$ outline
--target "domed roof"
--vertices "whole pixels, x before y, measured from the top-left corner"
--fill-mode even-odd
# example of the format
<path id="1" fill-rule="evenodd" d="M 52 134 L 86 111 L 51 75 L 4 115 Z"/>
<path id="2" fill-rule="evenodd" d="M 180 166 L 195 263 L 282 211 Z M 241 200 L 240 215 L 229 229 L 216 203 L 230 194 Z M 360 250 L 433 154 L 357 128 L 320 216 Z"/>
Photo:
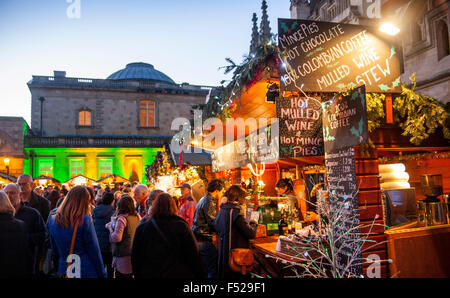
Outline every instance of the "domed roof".
<path id="1" fill-rule="evenodd" d="M 176 83 L 169 77 L 163 73 L 155 69 L 153 65 L 146 63 L 140 62 L 131 63 L 127 64 L 125 68 L 118 71 L 110 75 L 107 79 L 114 80 L 142 81 L 147 81 L 162 82 L 172 84 Z"/>

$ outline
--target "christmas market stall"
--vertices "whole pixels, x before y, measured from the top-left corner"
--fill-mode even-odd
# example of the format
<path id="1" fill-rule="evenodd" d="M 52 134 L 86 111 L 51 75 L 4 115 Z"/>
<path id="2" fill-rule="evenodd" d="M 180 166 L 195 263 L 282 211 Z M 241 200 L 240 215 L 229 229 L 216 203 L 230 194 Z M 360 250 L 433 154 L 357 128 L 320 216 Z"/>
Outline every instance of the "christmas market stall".
<path id="1" fill-rule="evenodd" d="M 106 176 L 96 182 L 98 183 L 107 185 L 113 188 L 116 183 L 118 183 L 122 185 L 130 182 L 129 180 L 120 176 L 116 174 L 113 174 Z"/>
<path id="2" fill-rule="evenodd" d="M 74 186 L 79 185 L 88 186 L 95 185 L 99 184 L 95 180 L 90 178 L 83 175 L 80 175 L 73 177 L 62 184 L 68 186 L 69 189 L 73 187 Z"/>
<path id="3" fill-rule="evenodd" d="M 230 65 L 225 67 L 225 73 L 233 73 L 231 81 L 211 94 L 206 104 L 195 107 L 202 111 L 203 127 L 195 127 L 193 135 L 195 145 L 212 151 L 212 170 L 215 177 L 229 179 L 231 184 L 238 184 L 248 190 L 246 212 L 247 220 L 253 219 L 259 222 L 257 237 L 252 243 L 257 265 L 252 275 L 268 277 L 422 277 L 429 276 L 450 277 L 447 252 L 449 247 L 448 194 L 450 190 L 449 156 L 450 148 L 450 108 L 430 97 L 415 92 L 415 76 L 410 77 L 411 85 L 401 82 L 399 51 L 396 41 L 372 28 L 366 26 L 291 19 L 278 19 L 278 46 L 274 41 L 269 29 L 259 34 L 254 20 L 254 34 L 249 54 L 240 65 L 227 58 Z M 293 189 L 289 196 L 279 180 L 290 177 Z M 286 199 L 294 195 L 300 210 L 296 214 Z M 223 132 L 223 138 L 211 141 L 210 132 Z M 412 258 L 418 270 L 406 263 Z"/>
<path id="4" fill-rule="evenodd" d="M 211 153 L 206 150 L 192 146 L 179 150 L 172 150 L 172 145 L 166 144 L 164 151 L 159 151 L 154 161 L 151 165 L 146 166 L 146 178 L 148 183 L 152 184 L 155 189 L 160 189 L 168 192 L 172 195 L 178 197 L 182 196 L 177 186 L 187 183 L 190 184 L 193 198 L 198 202 L 203 197 L 206 192 L 206 188 L 205 181 L 211 180 Z"/>
<path id="5" fill-rule="evenodd" d="M 53 186 L 57 185 L 61 186 L 61 182 L 58 180 L 54 178 L 49 176 L 41 175 L 41 176 L 34 178 L 33 181 L 35 184 L 36 185 L 41 187 L 45 187 L 49 185 L 53 185 Z"/>

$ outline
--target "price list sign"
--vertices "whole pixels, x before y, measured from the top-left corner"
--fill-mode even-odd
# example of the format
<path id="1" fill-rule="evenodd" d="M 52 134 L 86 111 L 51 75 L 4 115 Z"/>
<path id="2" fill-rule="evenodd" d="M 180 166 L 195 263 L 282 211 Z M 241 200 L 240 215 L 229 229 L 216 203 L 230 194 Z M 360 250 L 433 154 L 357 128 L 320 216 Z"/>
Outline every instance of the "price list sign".
<path id="1" fill-rule="evenodd" d="M 348 148 L 335 150 L 330 153 L 325 153 L 325 161 L 330 204 L 330 220 L 332 232 L 335 236 L 331 244 L 334 246 L 335 258 L 337 262 L 336 266 L 340 272 L 350 272 L 354 275 L 359 276 L 362 274 L 362 266 L 357 264 L 361 262 L 362 255 L 361 252 L 361 243 L 359 227 L 360 223 L 359 218 L 355 165 L 355 154 L 353 146 Z"/>

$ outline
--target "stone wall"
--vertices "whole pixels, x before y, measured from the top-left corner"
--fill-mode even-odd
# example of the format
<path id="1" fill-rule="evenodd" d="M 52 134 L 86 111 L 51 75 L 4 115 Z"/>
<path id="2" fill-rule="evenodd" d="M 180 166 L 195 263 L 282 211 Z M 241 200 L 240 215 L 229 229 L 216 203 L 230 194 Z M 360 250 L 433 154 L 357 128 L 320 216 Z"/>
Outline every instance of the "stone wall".
<path id="1" fill-rule="evenodd" d="M 19 117 L 0 117 L 0 172 L 7 173 L 8 171 L 5 162 L 5 158 L 9 158 L 9 175 L 16 177 L 23 173 L 23 161 L 24 155 L 22 137 L 23 139 L 24 127 L 28 126 L 23 118 Z"/>
<path id="2" fill-rule="evenodd" d="M 43 109 L 43 128 L 44 136 L 71 135 L 173 135 L 174 131 L 170 130 L 171 122 L 177 117 L 191 118 L 190 112 L 192 105 L 205 102 L 205 95 L 146 93 L 138 92 L 96 90 L 85 90 L 42 87 L 30 87 L 32 95 L 32 107 L 31 126 L 34 133 L 40 134 L 40 118 L 41 102 L 38 100 L 42 95 L 45 99 Z M 156 128 L 139 128 L 139 100 L 154 100 L 156 105 Z M 92 127 L 77 127 L 76 119 L 78 110 L 86 108 L 92 111 Z"/>

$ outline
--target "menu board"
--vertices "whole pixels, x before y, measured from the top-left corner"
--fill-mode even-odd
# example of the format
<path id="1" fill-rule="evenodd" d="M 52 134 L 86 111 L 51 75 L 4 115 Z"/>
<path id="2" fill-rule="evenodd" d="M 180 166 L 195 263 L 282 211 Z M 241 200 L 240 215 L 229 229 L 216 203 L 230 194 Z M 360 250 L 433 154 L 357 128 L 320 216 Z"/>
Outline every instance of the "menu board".
<path id="1" fill-rule="evenodd" d="M 333 150 L 361 144 L 368 142 L 368 127 L 367 118 L 366 99 L 365 86 L 360 86 L 352 91 L 348 96 L 339 95 L 334 97 L 334 99 L 323 103 L 323 126 L 324 144 L 325 152 L 329 152 Z"/>
<path id="2" fill-rule="evenodd" d="M 246 166 L 250 163 L 250 164 L 274 161 L 279 159 L 279 141 L 277 137 L 278 121 L 270 126 L 253 132 L 248 135 L 217 149 L 211 154 L 212 162 L 212 170 L 215 172 Z"/>
<path id="3" fill-rule="evenodd" d="M 326 167 L 331 216 L 328 222 L 332 222 L 333 235 L 339 235 L 340 240 L 330 244 L 334 245 L 339 253 L 336 254 L 338 269 L 342 272 L 346 271 L 345 268 L 350 264 L 351 266 L 349 271 L 358 276 L 362 275 L 362 266 L 356 264 L 361 262 L 360 231 L 358 227 L 360 224 L 359 218 L 356 177 L 355 166 L 355 155 L 353 146 L 348 148 L 336 150 L 330 153 L 325 153 L 325 163 Z"/>
<path id="4" fill-rule="evenodd" d="M 279 46 L 284 60 L 280 64 L 280 91 L 299 91 L 299 87 L 306 92 L 338 92 L 360 85 L 367 85 L 367 92 L 401 92 L 400 79 L 400 56 L 401 50 L 392 37 L 382 33 L 375 27 L 358 25 L 295 19 L 278 19 L 278 38 Z"/>
<path id="5" fill-rule="evenodd" d="M 322 127 L 322 105 L 319 98 L 294 97 L 290 98 L 276 98 L 276 111 L 279 122 L 279 136 L 280 158 L 308 156 L 320 156 L 324 154 Z"/>

